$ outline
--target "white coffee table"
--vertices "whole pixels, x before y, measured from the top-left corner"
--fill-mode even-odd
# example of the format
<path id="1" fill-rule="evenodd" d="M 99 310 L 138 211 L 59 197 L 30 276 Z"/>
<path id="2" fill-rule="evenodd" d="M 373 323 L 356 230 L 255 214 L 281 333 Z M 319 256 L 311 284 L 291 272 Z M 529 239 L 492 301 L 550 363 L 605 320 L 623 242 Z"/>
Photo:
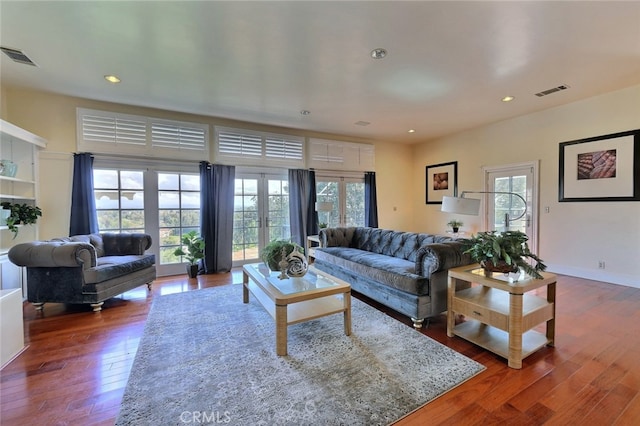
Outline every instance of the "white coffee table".
<path id="1" fill-rule="evenodd" d="M 287 355 L 287 326 L 334 314 L 343 313 L 344 317 L 344 331 L 346 335 L 351 335 L 351 288 L 349 284 L 330 275 L 320 271 L 312 266 L 304 277 L 298 278 L 278 279 L 279 273 L 271 272 L 264 263 L 243 265 L 243 302 L 248 304 L 250 291 L 275 320 L 276 342 L 276 355 Z"/>

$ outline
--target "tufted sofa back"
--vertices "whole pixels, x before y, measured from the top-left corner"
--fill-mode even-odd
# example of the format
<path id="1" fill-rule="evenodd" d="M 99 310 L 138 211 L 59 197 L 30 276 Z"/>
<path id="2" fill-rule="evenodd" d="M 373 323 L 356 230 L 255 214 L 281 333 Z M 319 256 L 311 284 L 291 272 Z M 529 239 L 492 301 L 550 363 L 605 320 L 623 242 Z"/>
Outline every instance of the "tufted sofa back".
<path id="1" fill-rule="evenodd" d="M 420 248 L 428 244 L 454 241 L 451 237 L 429 234 L 398 231 L 364 227 L 349 227 L 345 228 L 331 228 L 320 230 L 320 237 L 321 245 L 325 247 L 330 246 L 337 246 L 350 247 L 404 259 L 414 262 L 417 260 L 417 253 Z"/>

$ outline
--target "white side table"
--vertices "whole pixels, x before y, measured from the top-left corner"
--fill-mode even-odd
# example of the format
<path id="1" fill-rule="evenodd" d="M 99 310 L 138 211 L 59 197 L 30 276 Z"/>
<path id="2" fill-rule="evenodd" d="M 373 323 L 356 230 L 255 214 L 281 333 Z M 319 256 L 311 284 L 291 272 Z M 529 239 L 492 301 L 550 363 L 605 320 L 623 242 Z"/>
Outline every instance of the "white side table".
<path id="1" fill-rule="evenodd" d="M 24 350 L 24 339 L 22 299 L 22 293 L 21 289 L 8 289 L 0 291 L 0 364 L 2 368 L 6 365 Z"/>
<path id="2" fill-rule="evenodd" d="M 320 244 L 319 235 L 312 235 L 307 237 L 306 250 L 306 256 L 308 261 L 315 257 L 315 248 L 319 246 Z"/>

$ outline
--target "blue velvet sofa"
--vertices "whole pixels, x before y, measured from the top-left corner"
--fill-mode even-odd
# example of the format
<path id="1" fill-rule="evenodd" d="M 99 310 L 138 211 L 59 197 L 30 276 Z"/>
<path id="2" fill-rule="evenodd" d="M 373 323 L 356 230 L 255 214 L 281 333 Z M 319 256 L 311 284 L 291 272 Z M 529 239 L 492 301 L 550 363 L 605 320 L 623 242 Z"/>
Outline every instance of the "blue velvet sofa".
<path id="1" fill-rule="evenodd" d="M 411 318 L 415 328 L 420 329 L 425 319 L 438 315 L 447 310 L 447 293 L 448 269 L 455 267 L 473 263 L 469 255 L 463 253 L 465 249 L 464 240 L 458 240 L 445 236 L 397 231 L 363 227 L 323 228 L 319 233 L 320 246 L 315 250 L 315 267 L 351 284 L 352 289 Z"/>
<path id="2" fill-rule="evenodd" d="M 152 241 L 148 234 L 136 233 L 102 233 L 59 238 L 46 241 L 36 241 L 14 245 L 7 254 L 11 262 L 27 268 L 27 298 L 38 310 L 42 309 L 45 302 L 77 304 L 90 304 L 94 311 L 100 311 L 105 300 L 144 284 L 150 289 L 152 281 L 156 279 L 155 256 L 145 252 L 151 247 Z"/>

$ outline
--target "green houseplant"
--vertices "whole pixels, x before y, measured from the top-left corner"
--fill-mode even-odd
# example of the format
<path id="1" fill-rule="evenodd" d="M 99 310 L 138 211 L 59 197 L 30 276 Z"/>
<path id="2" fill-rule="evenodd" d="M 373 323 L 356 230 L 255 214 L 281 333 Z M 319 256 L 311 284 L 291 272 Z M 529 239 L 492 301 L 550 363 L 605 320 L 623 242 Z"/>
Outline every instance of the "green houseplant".
<path id="1" fill-rule="evenodd" d="M 37 222 L 38 218 L 42 216 L 42 211 L 38 206 L 34 206 L 27 204 L 23 204 L 6 202 L 2 202 L 1 205 L 3 209 L 11 211 L 6 219 L 6 224 L 9 230 L 14 234 L 13 239 L 17 236 L 19 229 L 17 225 L 23 225 L 34 224 Z"/>
<path id="2" fill-rule="evenodd" d="M 448 222 L 447 225 L 451 227 L 454 233 L 458 232 L 460 227 L 463 226 L 463 222 L 458 220 L 455 220 L 455 219 Z"/>
<path id="3" fill-rule="evenodd" d="M 198 261 L 204 258 L 205 241 L 199 236 L 197 232 L 193 230 L 183 234 L 181 241 L 184 247 L 175 248 L 174 255 L 177 256 L 183 256 L 187 261 L 187 272 L 190 278 L 194 278 L 197 276 L 198 268 Z"/>
<path id="4" fill-rule="evenodd" d="M 543 278 L 540 272 L 546 270 L 546 266 L 540 258 L 535 254 L 531 252 L 527 243 L 528 239 L 527 235 L 520 231 L 509 231 L 503 232 L 492 231 L 488 232 L 480 232 L 467 241 L 468 247 L 465 252 L 471 255 L 472 259 L 477 262 L 484 268 L 486 273 L 495 272 L 517 272 L 519 268 L 523 268 L 524 272 L 533 277 L 539 279 Z M 525 259 L 530 259 L 536 261 L 535 266 L 533 266 Z"/>
<path id="5" fill-rule="evenodd" d="M 271 271 L 280 271 L 279 263 L 282 258 L 283 247 L 285 250 L 285 257 L 292 253 L 296 249 L 302 253 L 303 249 L 297 244 L 288 240 L 280 239 L 271 241 L 262 251 L 261 258 Z"/>

